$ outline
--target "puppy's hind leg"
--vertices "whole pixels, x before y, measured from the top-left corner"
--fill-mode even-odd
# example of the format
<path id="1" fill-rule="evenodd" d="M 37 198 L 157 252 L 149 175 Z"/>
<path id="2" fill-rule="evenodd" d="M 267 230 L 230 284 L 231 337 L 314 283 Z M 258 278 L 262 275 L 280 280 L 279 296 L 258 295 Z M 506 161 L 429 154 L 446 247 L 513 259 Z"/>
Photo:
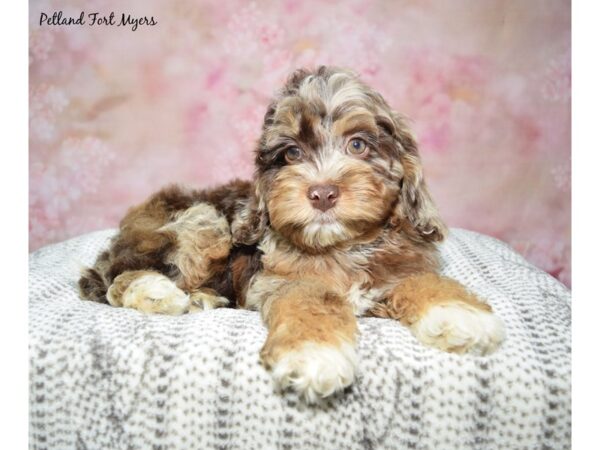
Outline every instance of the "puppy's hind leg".
<path id="1" fill-rule="evenodd" d="M 175 279 L 177 286 L 189 293 L 197 291 L 214 275 L 225 270 L 227 259 L 232 247 L 232 240 L 230 227 L 226 217 L 213 206 L 207 203 L 198 203 L 187 209 L 178 213 L 173 221 L 163 226 L 159 232 L 167 236 L 175 242 L 175 248 L 169 256 L 168 262 L 177 267 L 180 274 Z M 198 294 L 198 298 L 203 304 L 202 295 Z"/>
<path id="2" fill-rule="evenodd" d="M 116 277 L 106 293 L 106 298 L 112 306 L 132 308 L 147 313 L 157 313 L 171 315 L 179 315 L 189 311 L 191 303 L 190 296 L 182 290 L 170 279 L 164 275 L 154 271 L 138 270 L 140 271 L 127 271 Z"/>
<path id="3" fill-rule="evenodd" d="M 227 261 L 232 244 L 230 227 L 226 216 L 211 204 L 203 202 L 195 203 L 192 197 L 179 189 L 172 187 L 159 192 L 143 204 L 130 210 L 121 223 L 119 234 L 114 237 L 109 248 L 99 256 L 93 267 L 85 270 L 79 281 L 79 290 L 82 298 L 112 305 L 134 308 L 141 311 L 169 314 L 181 314 L 189 311 L 192 304 L 195 310 L 226 306 L 228 301 L 215 292 L 209 292 L 206 285 L 212 277 L 223 273 L 227 265 Z"/>

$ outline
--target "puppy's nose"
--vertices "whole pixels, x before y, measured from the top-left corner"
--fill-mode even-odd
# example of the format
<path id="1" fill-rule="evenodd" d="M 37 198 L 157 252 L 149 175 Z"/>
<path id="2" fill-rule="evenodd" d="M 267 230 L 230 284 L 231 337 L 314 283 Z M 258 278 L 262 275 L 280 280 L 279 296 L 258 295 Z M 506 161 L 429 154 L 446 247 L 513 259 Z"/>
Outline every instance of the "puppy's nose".
<path id="1" fill-rule="evenodd" d="M 313 207 L 318 209 L 324 212 L 334 206 L 339 196 L 339 188 L 334 185 L 315 185 L 310 187 L 309 187 L 307 195 L 311 202 Z"/>

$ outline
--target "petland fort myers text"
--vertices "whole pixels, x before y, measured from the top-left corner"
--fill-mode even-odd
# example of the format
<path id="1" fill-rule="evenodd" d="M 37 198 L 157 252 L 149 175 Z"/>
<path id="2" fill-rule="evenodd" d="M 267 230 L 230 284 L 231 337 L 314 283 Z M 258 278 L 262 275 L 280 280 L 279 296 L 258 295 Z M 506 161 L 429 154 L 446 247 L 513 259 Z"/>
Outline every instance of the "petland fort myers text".
<path id="1" fill-rule="evenodd" d="M 152 16 L 135 16 L 131 14 L 122 13 L 118 15 L 113 12 L 106 14 L 102 14 L 98 12 L 86 13 L 83 11 L 77 16 L 65 16 L 62 11 L 56 11 L 50 15 L 43 12 L 40 15 L 39 26 L 46 26 L 121 26 L 130 27 L 132 31 L 136 31 L 140 27 L 157 25 L 157 20 Z"/>

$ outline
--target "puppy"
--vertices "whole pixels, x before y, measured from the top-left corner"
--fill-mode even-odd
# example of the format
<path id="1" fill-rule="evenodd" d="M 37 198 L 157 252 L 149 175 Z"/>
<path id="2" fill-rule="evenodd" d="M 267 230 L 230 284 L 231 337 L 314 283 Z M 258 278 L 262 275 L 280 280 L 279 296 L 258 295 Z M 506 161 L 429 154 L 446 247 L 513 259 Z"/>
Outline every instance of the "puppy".
<path id="1" fill-rule="evenodd" d="M 296 70 L 268 108 L 255 156 L 256 172 L 253 182 L 235 181 L 213 190 L 188 190 L 175 186 L 167 187 L 127 213 L 108 249 L 99 256 L 93 268 L 87 269 L 78 283 L 83 298 L 152 313 L 176 314 L 225 306 L 259 310 L 269 334 L 259 356 L 280 388 L 291 387 L 312 404 L 352 384 L 357 370 L 357 315 L 393 318 L 406 325 L 420 342 L 448 352 L 486 354 L 495 350 L 504 338 L 504 326 L 488 306 L 456 281 L 439 275 L 437 243 L 444 239 L 447 230 L 426 187 L 415 140 L 403 119 L 389 108 L 383 97 L 347 71 L 321 66 L 317 71 Z"/>

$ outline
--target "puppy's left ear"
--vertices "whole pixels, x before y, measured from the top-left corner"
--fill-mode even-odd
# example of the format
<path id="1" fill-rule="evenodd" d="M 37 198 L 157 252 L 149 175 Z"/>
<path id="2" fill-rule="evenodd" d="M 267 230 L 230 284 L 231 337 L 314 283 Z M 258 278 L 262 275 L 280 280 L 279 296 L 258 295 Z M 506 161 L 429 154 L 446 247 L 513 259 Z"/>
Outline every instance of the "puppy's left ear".
<path id="1" fill-rule="evenodd" d="M 401 117 L 392 113 L 393 127 L 390 127 L 399 150 L 400 159 L 403 169 L 403 176 L 400 182 L 400 192 L 398 202 L 392 220 L 404 219 L 409 221 L 422 237 L 428 241 L 442 241 L 447 234 L 447 228 L 440 216 L 437 208 L 430 194 L 424 179 L 422 165 L 418 152 L 416 140 L 409 128 Z"/>

